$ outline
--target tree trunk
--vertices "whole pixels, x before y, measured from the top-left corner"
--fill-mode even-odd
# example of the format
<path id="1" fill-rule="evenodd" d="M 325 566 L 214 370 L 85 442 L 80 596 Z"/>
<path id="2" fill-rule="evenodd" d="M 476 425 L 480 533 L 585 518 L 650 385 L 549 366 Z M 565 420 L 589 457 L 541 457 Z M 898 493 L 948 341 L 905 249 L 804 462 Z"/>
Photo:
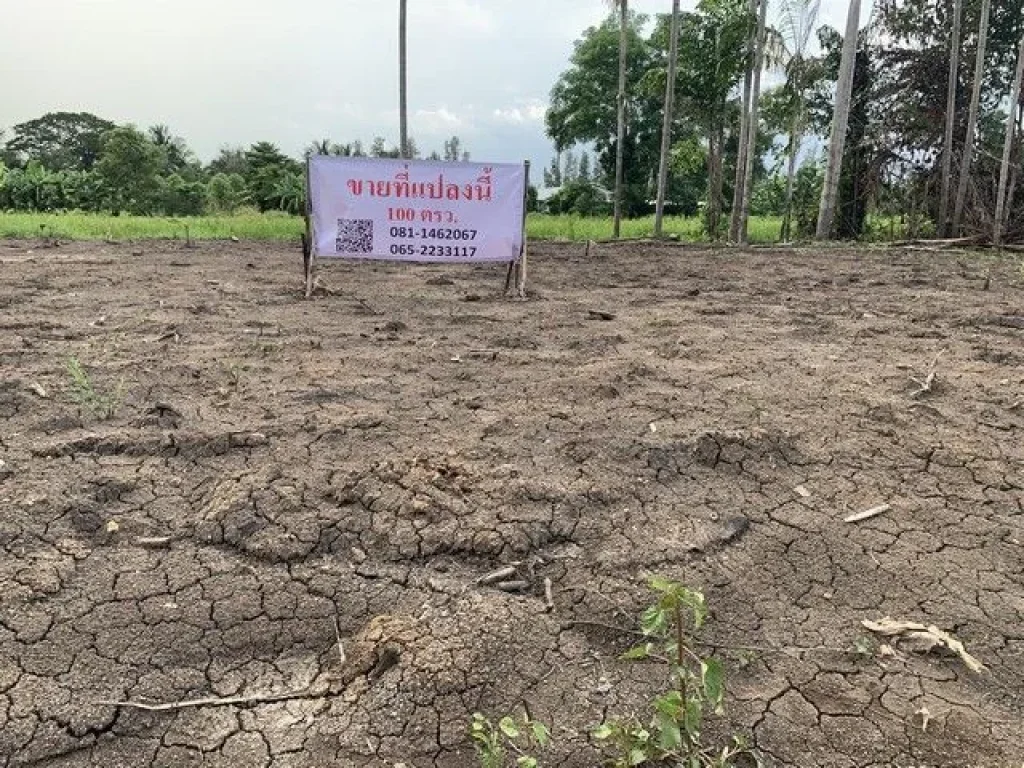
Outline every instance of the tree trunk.
<path id="1" fill-rule="evenodd" d="M 740 220 L 742 201 L 742 194 L 746 155 L 744 149 L 747 143 L 753 74 L 753 57 L 745 72 L 742 95 L 740 118 L 740 131 L 734 181 L 734 190 L 730 221 L 730 231 L 729 236 L 731 241 L 738 242 L 740 237 Z M 756 26 L 752 26 L 749 38 L 747 54 L 752 57 L 756 38 Z M 751 18 L 757 14 L 757 0 L 748 0 L 748 12 Z"/>
<path id="2" fill-rule="evenodd" d="M 1024 34 L 1022 34 L 1019 49 L 1015 77 L 1011 91 L 1011 96 L 1005 128 L 1004 146 L 1001 162 L 997 199 L 994 223 L 993 241 L 996 246 L 1000 245 L 1005 221 L 1005 210 L 1012 208 L 1012 197 L 1007 196 L 1007 187 L 1017 112 L 1019 107 L 1022 84 L 1024 77 Z"/>
<path id="3" fill-rule="evenodd" d="M 829 150 L 821 199 L 816 234 L 817 239 L 829 239 L 832 234 L 841 168 L 851 102 L 854 69 L 858 44 L 858 34 L 860 11 L 860 0 L 850 0 L 836 95 L 834 115 L 832 123 Z"/>
<path id="4" fill-rule="evenodd" d="M 400 155 L 405 159 L 409 154 L 408 115 L 407 62 L 407 0 L 399 0 L 399 54 L 400 60 L 399 64 L 400 72 Z"/>
<path id="5" fill-rule="evenodd" d="M 960 232 L 973 156 L 974 140 L 979 110 L 984 68 L 990 7 L 990 0 L 982 0 L 980 25 L 971 100 L 967 128 L 959 171 L 958 184 L 953 214 L 952 235 L 957 236 Z"/>
<path id="6" fill-rule="evenodd" d="M 678 43 L 680 8 L 680 0 L 673 0 L 667 79 L 664 109 L 664 117 L 659 170 L 654 233 L 656 237 L 662 236 L 665 200 L 666 200 L 673 119 L 675 111 L 675 85 L 678 60 Z"/>
<path id="7" fill-rule="evenodd" d="M 624 159 L 626 132 L 626 85 L 628 38 L 628 0 L 618 0 L 620 12 L 619 75 L 617 102 L 617 137 L 614 204 L 614 238 L 620 238 L 624 189 Z"/>
<path id="8" fill-rule="evenodd" d="M 723 163 L 724 127 L 720 118 L 714 118 L 709 125 L 709 156 L 708 160 L 709 174 L 709 192 L 707 210 L 707 228 L 710 240 L 718 240 L 721 222 L 723 189 L 724 184 Z"/>
<path id="9" fill-rule="evenodd" d="M 950 42 L 950 60 L 947 91 L 946 118 L 941 175 L 941 185 L 937 233 L 940 238 L 946 237 L 948 230 L 948 210 L 951 174 L 952 170 L 954 128 L 956 121 L 956 100 L 958 85 L 959 58 L 961 39 L 961 25 L 963 9 L 963 0 L 954 0 L 953 24 Z"/>
<path id="10" fill-rule="evenodd" d="M 802 140 L 803 130 L 800 124 L 801 117 L 795 116 L 791 127 L 790 138 L 790 148 L 788 161 L 784 216 L 781 233 L 781 240 L 788 243 L 791 239 L 791 228 L 795 182 L 796 164 Z"/>
<path id="11" fill-rule="evenodd" d="M 768 0 L 760 0 L 753 66 L 753 80 L 748 122 L 747 144 L 740 150 L 745 153 L 744 170 L 739 227 L 739 241 L 745 245 L 748 241 L 748 225 L 753 183 L 753 173 L 756 157 L 756 149 L 759 126 L 759 106 L 761 71 L 763 66 L 766 20 Z"/>

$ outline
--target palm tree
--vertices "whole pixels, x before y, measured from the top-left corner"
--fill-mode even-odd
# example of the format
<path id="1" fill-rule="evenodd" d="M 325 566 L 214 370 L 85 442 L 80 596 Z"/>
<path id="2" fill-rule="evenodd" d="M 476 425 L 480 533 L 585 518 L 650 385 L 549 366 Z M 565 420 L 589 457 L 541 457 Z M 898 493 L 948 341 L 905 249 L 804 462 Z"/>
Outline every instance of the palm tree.
<path id="1" fill-rule="evenodd" d="M 663 130 L 660 156 L 655 223 L 655 237 L 662 235 L 664 208 L 667 191 L 668 173 L 671 148 L 671 137 L 674 114 L 675 84 L 678 65 L 678 46 L 680 11 L 680 0 L 673 0 L 668 59 L 668 68 L 664 110 Z"/>
<path id="2" fill-rule="evenodd" d="M 736 161 L 733 199 L 730 222 L 730 240 L 737 242 L 740 237 L 741 226 L 740 222 L 745 171 L 746 155 L 743 150 L 747 145 L 749 125 L 749 116 L 753 75 L 753 59 L 747 68 L 744 77 L 740 109 L 740 131 Z M 756 27 L 752 23 L 747 45 L 746 56 L 752 56 L 756 43 Z M 757 15 L 757 0 L 749 0 L 747 10 L 751 20 Z"/>
<path id="3" fill-rule="evenodd" d="M 619 21 L 620 26 L 618 88 L 617 99 L 617 137 L 614 196 L 614 217 L 613 234 L 615 238 L 620 237 L 624 189 L 624 157 L 626 134 L 626 86 L 628 43 L 628 0 L 605 0 L 613 9 L 618 8 L 620 16 Z"/>
<path id="4" fill-rule="evenodd" d="M 982 0 L 981 15 L 974 78 L 967 128 L 959 171 L 958 183 L 953 213 L 952 232 L 954 236 L 959 235 L 970 174 L 983 80 L 985 57 L 990 10 L 990 0 Z"/>
<path id="5" fill-rule="evenodd" d="M 783 0 L 780 28 L 788 56 L 786 86 L 793 100 L 788 149 L 788 160 L 784 215 L 780 238 L 785 242 L 790 240 L 796 167 L 807 119 L 806 93 L 809 67 L 812 63 L 807 54 L 810 39 L 816 27 L 821 0 Z"/>
<path id="6" fill-rule="evenodd" d="M 765 33 L 768 0 L 759 0 L 760 4 L 754 51 L 753 73 L 746 143 L 740 150 L 745 156 L 738 239 L 742 244 L 747 242 L 747 229 L 753 182 L 753 169 L 756 156 L 756 145 L 759 125 L 758 120 L 761 72 L 764 63 Z"/>
<path id="7" fill-rule="evenodd" d="M 1014 135 L 1016 114 L 1019 108 L 1022 85 L 1024 78 L 1024 33 L 1022 33 L 1019 49 L 1015 77 L 1011 91 L 1011 96 L 1005 128 L 1004 146 L 1001 162 L 993 236 L 993 241 L 996 246 L 1000 245 L 1006 210 L 1013 206 L 1011 196 L 1007 191 L 1007 186 Z"/>
<path id="8" fill-rule="evenodd" d="M 831 238 L 838 193 L 838 189 L 851 103 L 854 68 L 856 57 L 860 11 L 860 0 L 850 0 L 838 80 L 836 88 L 835 106 L 830 135 L 829 149 L 819 211 L 816 233 L 817 239 L 827 239 Z"/>
<path id="9" fill-rule="evenodd" d="M 956 100 L 958 83 L 961 24 L 963 9 L 963 0 L 954 0 L 953 23 L 950 41 L 950 60 L 948 77 L 945 132 L 941 176 L 941 185 L 938 224 L 938 235 L 945 238 L 947 230 L 950 182 L 952 170 L 954 128 L 956 120 Z"/>
<path id="10" fill-rule="evenodd" d="M 400 107 L 400 152 L 402 157 L 408 157 L 409 144 L 408 139 L 408 97 L 407 74 L 407 0 L 399 0 L 399 31 Z"/>

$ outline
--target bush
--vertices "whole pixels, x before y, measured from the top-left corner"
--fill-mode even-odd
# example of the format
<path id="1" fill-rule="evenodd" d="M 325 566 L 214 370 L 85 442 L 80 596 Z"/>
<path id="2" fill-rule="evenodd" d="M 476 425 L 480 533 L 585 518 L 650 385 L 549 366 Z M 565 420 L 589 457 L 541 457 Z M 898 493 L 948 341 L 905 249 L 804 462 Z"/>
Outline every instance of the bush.
<path id="1" fill-rule="evenodd" d="M 573 214 L 581 216 L 595 216 L 608 215 L 612 209 L 612 204 L 606 201 L 602 192 L 597 186 L 587 181 L 574 181 L 564 185 L 548 202 L 548 209 L 551 214 Z"/>
<path id="2" fill-rule="evenodd" d="M 207 196 L 207 186 L 199 182 L 187 182 L 175 173 L 169 177 L 161 180 L 161 206 L 165 214 L 169 216 L 182 216 L 201 215 L 206 210 Z"/>

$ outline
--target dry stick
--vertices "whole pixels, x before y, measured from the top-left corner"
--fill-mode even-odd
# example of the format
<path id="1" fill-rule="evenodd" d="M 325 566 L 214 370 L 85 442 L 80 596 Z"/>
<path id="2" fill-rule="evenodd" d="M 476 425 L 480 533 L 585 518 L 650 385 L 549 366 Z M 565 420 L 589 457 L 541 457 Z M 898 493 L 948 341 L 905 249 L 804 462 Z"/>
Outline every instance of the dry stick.
<path id="1" fill-rule="evenodd" d="M 338 652 L 339 652 L 340 664 L 343 668 L 345 665 L 347 660 L 340 633 L 337 617 L 336 614 L 333 620 L 333 624 L 336 637 Z"/>
<path id="2" fill-rule="evenodd" d="M 240 696 L 221 698 L 215 697 L 174 702 L 153 704 L 129 701 L 97 701 L 97 705 L 136 709 L 154 712 L 171 711 L 208 706 L 229 706 L 259 703 L 275 703 L 306 698 L 319 697 L 323 695 L 314 693 L 311 685 L 303 689 L 276 694 L 257 694 L 249 696 Z"/>
<path id="3" fill-rule="evenodd" d="M 930 365 L 929 370 L 924 380 L 920 380 L 911 376 L 911 381 L 918 385 L 919 389 L 910 394 L 910 398 L 916 398 L 924 394 L 932 391 L 935 379 L 937 363 L 942 354 L 941 350 L 935 357 Z"/>
<path id="4" fill-rule="evenodd" d="M 549 612 L 553 611 L 555 607 L 553 599 L 552 588 L 552 583 L 551 579 L 546 577 L 544 580 L 544 593 L 546 610 Z"/>

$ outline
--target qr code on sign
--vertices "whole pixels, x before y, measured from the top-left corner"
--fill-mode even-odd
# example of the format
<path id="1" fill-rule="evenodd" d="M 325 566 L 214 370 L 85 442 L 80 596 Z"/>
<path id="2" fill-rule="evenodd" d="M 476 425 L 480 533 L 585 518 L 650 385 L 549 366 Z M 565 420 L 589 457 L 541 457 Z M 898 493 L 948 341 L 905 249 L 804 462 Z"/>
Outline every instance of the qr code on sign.
<path id="1" fill-rule="evenodd" d="M 368 254 L 373 252 L 374 226 L 373 219 L 339 219 L 336 243 L 336 249 L 338 253 L 347 253 Z"/>

